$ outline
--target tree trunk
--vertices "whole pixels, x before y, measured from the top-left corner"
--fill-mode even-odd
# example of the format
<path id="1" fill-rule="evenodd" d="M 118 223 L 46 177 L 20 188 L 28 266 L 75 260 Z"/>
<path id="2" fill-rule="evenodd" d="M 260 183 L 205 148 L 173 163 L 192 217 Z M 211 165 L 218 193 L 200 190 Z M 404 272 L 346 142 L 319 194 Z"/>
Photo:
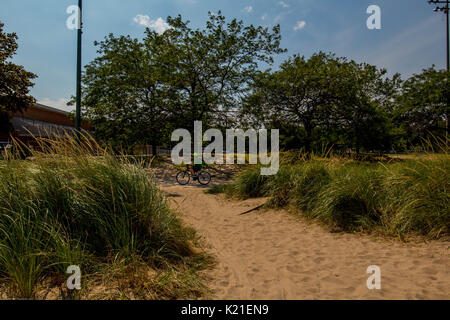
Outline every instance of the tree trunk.
<path id="1" fill-rule="evenodd" d="M 312 127 L 309 125 L 305 125 L 305 130 L 307 135 L 305 143 L 305 148 L 307 159 L 310 159 L 311 155 L 312 147 L 311 149 L 312 137 Z"/>

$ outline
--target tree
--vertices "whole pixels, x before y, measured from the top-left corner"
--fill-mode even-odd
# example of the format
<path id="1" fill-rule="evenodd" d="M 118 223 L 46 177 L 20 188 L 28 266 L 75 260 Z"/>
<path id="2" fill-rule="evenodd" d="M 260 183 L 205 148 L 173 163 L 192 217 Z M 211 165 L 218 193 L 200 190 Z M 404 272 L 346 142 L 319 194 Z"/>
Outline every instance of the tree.
<path id="1" fill-rule="evenodd" d="M 177 128 L 193 129 L 194 121 L 198 120 L 203 121 L 204 126 L 229 127 L 233 119 L 229 112 L 236 110 L 242 97 L 248 90 L 248 83 L 257 69 L 259 62 L 272 63 L 272 54 L 284 51 L 280 47 L 279 25 L 271 32 L 266 28 L 250 26 L 244 26 L 242 21 L 233 20 L 227 23 L 225 18 L 219 11 L 218 15 L 210 13 L 205 29 L 191 29 L 188 22 L 183 21 L 180 15 L 175 18 L 167 17 L 170 28 L 161 35 L 147 28 L 143 41 L 123 36 L 117 38 L 111 35 L 101 42 L 97 43 L 99 56 L 87 66 L 83 77 L 84 93 L 84 114 L 93 122 L 98 136 L 116 144 L 142 144 L 147 142 L 157 144 L 170 137 L 169 130 Z"/>
<path id="2" fill-rule="evenodd" d="M 98 139 L 109 142 L 112 146 L 118 149 L 125 148 L 129 150 L 136 144 L 146 144 L 157 145 L 162 141 L 165 125 L 168 115 L 166 105 L 168 95 L 160 80 L 161 76 L 154 64 L 154 53 L 146 47 L 146 45 L 128 36 L 114 37 L 111 33 L 104 41 L 95 43 L 98 48 L 99 56 L 86 66 L 86 70 L 82 80 L 85 94 L 83 98 L 84 114 L 94 125 Z"/>
<path id="3" fill-rule="evenodd" d="M 367 64 L 361 64 L 342 58 L 337 58 L 333 55 L 320 52 L 307 59 L 297 55 L 283 63 L 279 71 L 273 72 L 268 71 L 260 73 L 255 79 L 253 86 L 253 92 L 242 111 L 246 114 L 251 114 L 256 122 L 271 127 L 280 128 L 284 141 L 280 144 L 292 148 L 292 142 L 300 142 L 297 148 L 304 147 L 307 152 L 313 151 L 313 144 L 321 148 L 324 144 L 355 148 L 358 153 L 362 147 L 367 150 L 385 150 L 390 147 L 390 135 L 388 111 L 392 107 L 393 99 L 399 84 L 399 76 L 395 75 L 392 79 L 385 78 L 386 71 Z M 296 133 L 297 137 L 291 136 Z"/>
<path id="4" fill-rule="evenodd" d="M 333 112 L 331 113 L 333 122 L 338 134 L 342 136 L 342 144 L 355 149 L 358 154 L 362 148 L 369 151 L 374 150 L 384 151 L 391 148 L 393 141 L 391 115 L 394 105 L 394 101 L 395 97 L 398 93 L 401 82 L 400 75 L 396 73 L 392 78 L 386 77 L 386 70 L 365 63 L 359 64 L 353 61 L 341 63 L 340 68 L 341 72 L 339 80 L 340 84 L 338 103 L 334 105 Z"/>
<path id="5" fill-rule="evenodd" d="M 312 151 L 314 129 L 324 125 L 330 119 L 333 105 L 337 104 L 340 96 L 340 66 L 343 61 L 342 57 L 336 59 L 333 55 L 320 52 L 307 59 L 302 56 L 295 55 L 282 64 L 279 71 L 273 72 L 268 71 L 260 73 L 255 77 L 253 85 L 253 93 L 247 100 L 243 112 L 252 114 L 257 122 L 262 122 L 269 126 L 274 123 L 285 123 L 291 126 L 296 125 L 303 128 L 305 132 L 304 145 L 307 152 Z"/>
<path id="6" fill-rule="evenodd" d="M 178 119 L 184 119 L 184 127 L 190 128 L 195 120 L 202 120 L 204 123 L 221 127 L 230 127 L 231 119 L 228 112 L 237 109 L 249 88 L 248 84 L 257 70 L 260 62 L 271 64 L 273 60 L 272 55 L 286 51 L 280 48 L 280 25 L 274 27 L 271 33 L 268 28 L 249 26 L 244 26 L 243 22 L 235 19 L 228 22 L 219 10 L 218 14 L 209 13 L 209 18 L 204 29 L 191 29 L 188 22 L 183 22 L 181 17 L 173 18 L 169 17 L 168 22 L 171 28 L 163 34 L 164 41 L 162 50 L 166 52 L 159 56 L 162 60 L 160 64 L 164 69 L 163 73 L 168 75 L 167 83 L 178 90 L 181 98 L 180 108 L 175 111 Z"/>
<path id="7" fill-rule="evenodd" d="M 414 74 L 412 77 L 405 81 L 402 87 L 402 93 L 398 98 L 398 106 L 394 111 L 394 113 L 397 125 L 402 128 L 407 139 L 408 147 L 416 145 L 421 143 L 421 139 L 430 137 L 430 135 L 444 137 L 448 132 L 448 127 L 446 121 L 448 117 L 450 93 L 450 86 L 448 83 L 449 74 L 444 70 L 437 70 L 433 67 L 425 69 L 419 74 Z"/>
<path id="8" fill-rule="evenodd" d="M 30 81 L 36 77 L 36 75 L 25 70 L 23 66 L 17 65 L 9 61 L 16 52 L 18 48 L 17 40 L 18 38 L 15 33 L 5 33 L 3 30 L 4 24 L 0 22 L 0 124 L 2 133 L 8 133 L 13 129 L 9 122 L 8 112 L 20 112 L 24 110 L 35 102 L 35 99 L 29 95 L 29 90 L 34 84 Z"/>

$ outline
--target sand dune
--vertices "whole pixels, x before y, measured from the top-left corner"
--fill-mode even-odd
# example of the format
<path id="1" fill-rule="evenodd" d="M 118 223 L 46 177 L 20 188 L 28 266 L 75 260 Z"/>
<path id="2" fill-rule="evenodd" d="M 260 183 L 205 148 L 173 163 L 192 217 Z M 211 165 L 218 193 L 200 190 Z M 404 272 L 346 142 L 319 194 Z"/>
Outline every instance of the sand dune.
<path id="1" fill-rule="evenodd" d="M 217 299 L 450 299 L 449 251 L 450 241 L 437 241 L 415 244 L 404 244 L 398 241 L 378 240 L 365 235 L 338 233 L 331 233 L 316 224 L 302 221 L 284 211 L 266 210 L 255 211 L 245 215 L 238 214 L 263 203 L 264 199 L 255 199 L 244 201 L 229 201 L 220 196 L 204 194 L 204 188 L 175 186 L 162 188 L 169 193 L 173 204 L 183 215 L 184 221 L 195 228 L 210 247 L 206 249 L 215 255 L 218 262 L 215 268 L 209 272 L 209 284 L 214 293 L 212 298 Z M 369 265 L 378 265 L 381 269 L 381 290 L 368 290 L 366 285 L 367 277 L 366 270 Z"/>

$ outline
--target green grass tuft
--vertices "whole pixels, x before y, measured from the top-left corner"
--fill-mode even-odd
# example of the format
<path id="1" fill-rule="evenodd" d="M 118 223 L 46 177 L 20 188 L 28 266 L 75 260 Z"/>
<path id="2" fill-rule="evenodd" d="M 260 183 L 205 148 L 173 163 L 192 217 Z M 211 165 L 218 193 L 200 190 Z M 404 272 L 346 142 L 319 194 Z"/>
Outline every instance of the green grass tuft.
<path id="1" fill-rule="evenodd" d="M 338 158 L 321 159 L 316 157 L 307 161 L 300 157 L 298 161 L 294 161 L 292 156 L 286 163 L 282 164 L 278 173 L 271 177 L 260 176 L 257 168 L 251 168 L 239 174 L 233 182 L 224 188 L 229 195 L 240 198 L 269 196 L 268 204 L 273 207 L 289 207 L 305 217 L 321 221 L 336 229 L 350 232 L 363 231 L 376 231 L 388 235 L 401 236 L 419 234 L 432 238 L 437 238 L 449 234 L 450 226 L 450 157 L 444 148 L 439 154 L 433 153 L 413 159 L 374 163 Z"/>
<path id="2" fill-rule="evenodd" d="M 13 297 L 35 298 L 37 285 L 52 277 L 68 278 L 65 272 L 69 265 L 79 265 L 83 274 L 98 271 L 98 266 L 107 264 L 115 259 L 133 262 L 136 257 L 155 268 L 169 268 L 184 267 L 199 254 L 194 252 L 192 243 L 195 239 L 195 232 L 181 224 L 178 214 L 169 208 L 166 198 L 142 167 L 130 162 L 124 157 L 117 157 L 101 149 L 90 137 L 84 137 L 84 142 L 80 146 L 71 138 L 52 140 L 39 140 L 41 151 L 34 151 L 30 160 L 23 161 L 12 157 L 0 167 L 0 282 L 9 286 Z"/>

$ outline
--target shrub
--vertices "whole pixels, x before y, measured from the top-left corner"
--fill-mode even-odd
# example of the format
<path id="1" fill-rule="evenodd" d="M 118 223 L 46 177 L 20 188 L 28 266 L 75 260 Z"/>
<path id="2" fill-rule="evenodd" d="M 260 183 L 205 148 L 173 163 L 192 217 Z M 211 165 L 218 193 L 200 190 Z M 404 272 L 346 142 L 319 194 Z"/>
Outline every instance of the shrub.
<path id="1" fill-rule="evenodd" d="M 312 162 L 306 164 L 302 167 L 301 174 L 297 175 L 295 181 L 295 185 L 293 190 L 292 199 L 293 204 L 305 212 L 311 211 L 314 207 L 318 199 L 318 194 L 323 188 L 325 186 L 329 184 L 331 180 L 328 170 L 324 164 L 319 162 Z"/>
<path id="2" fill-rule="evenodd" d="M 331 182 L 324 187 L 317 196 L 317 201 L 313 208 L 307 215 L 325 222 L 345 231 L 366 230 L 373 228 L 376 224 L 380 222 L 381 214 L 380 207 L 381 181 L 379 171 L 369 167 L 357 167 L 354 166 L 337 169 L 333 174 Z"/>
<path id="3" fill-rule="evenodd" d="M 253 167 L 242 172 L 237 176 L 235 180 L 226 190 L 227 195 L 238 198 L 243 199 L 251 198 L 256 197 L 261 197 L 266 195 L 265 184 L 272 178 L 269 176 L 264 176 L 260 175 L 260 167 Z"/>
<path id="4" fill-rule="evenodd" d="M 118 158 L 101 149 L 87 136 L 83 144 L 79 145 L 72 139 L 38 140 L 42 151 L 34 151 L 32 159 L 25 161 L 12 158 L 0 168 L 0 277 L 11 285 L 15 296 L 29 298 L 34 296 L 36 285 L 56 273 L 63 274 L 69 265 L 79 265 L 85 273 L 92 271 L 99 262 L 104 263 L 120 257 L 128 261 L 138 258 L 156 267 L 170 266 L 195 255 L 191 247 L 194 234 L 192 230 L 182 226 L 177 214 L 169 208 L 165 197 L 141 166 L 131 164 L 123 157 Z"/>
<path id="5" fill-rule="evenodd" d="M 277 176 L 261 177 L 255 167 L 239 174 L 232 184 L 225 187 L 229 194 L 243 198 L 265 196 L 269 196 L 268 206 L 277 207 L 288 206 L 306 217 L 319 220 L 333 227 L 346 231 L 370 231 L 375 230 L 392 235 L 420 234 L 433 238 L 448 234 L 450 229 L 450 161 L 446 149 L 439 154 L 427 154 L 413 160 L 401 160 L 385 163 L 371 163 L 335 158 L 325 160 L 316 158 L 308 161 L 287 161 L 294 164 L 282 164 Z"/>
<path id="6" fill-rule="evenodd" d="M 426 159 L 415 161 L 408 161 L 403 164 L 397 164 L 387 168 L 384 186 L 386 191 L 386 195 L 384 203 L 384 210 L 388 215 L 391 232 L 398 234 L 402 234 L 412 232 L 416 232 L 436 238 L 441 235 L 450 233 L 450 160 L 445 156 L 434 156 L 433 159 Z"/>

